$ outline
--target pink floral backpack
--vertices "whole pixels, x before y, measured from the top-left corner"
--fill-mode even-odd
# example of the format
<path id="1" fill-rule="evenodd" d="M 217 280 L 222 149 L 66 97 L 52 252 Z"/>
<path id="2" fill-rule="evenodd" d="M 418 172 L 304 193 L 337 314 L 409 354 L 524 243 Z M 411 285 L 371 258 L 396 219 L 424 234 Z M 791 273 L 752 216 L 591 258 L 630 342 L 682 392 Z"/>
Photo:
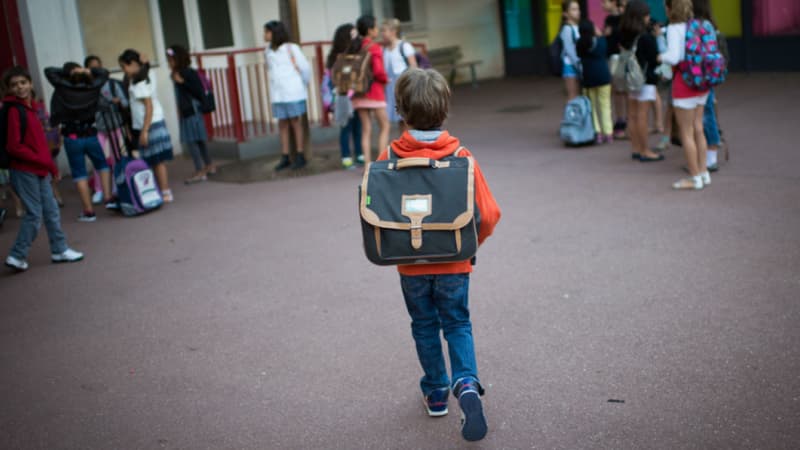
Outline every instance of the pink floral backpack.
<path id="1" fill-rule="evenodd" d="M 727 64 L 719 48 L 714 27 L 708 20 L 689 20 L 687 24 L 685 54 L 685 58 L 679 65 L 679 69 L 686 84 L 692 89 L 705 91 L 724 82 L 727 72 Z"/>

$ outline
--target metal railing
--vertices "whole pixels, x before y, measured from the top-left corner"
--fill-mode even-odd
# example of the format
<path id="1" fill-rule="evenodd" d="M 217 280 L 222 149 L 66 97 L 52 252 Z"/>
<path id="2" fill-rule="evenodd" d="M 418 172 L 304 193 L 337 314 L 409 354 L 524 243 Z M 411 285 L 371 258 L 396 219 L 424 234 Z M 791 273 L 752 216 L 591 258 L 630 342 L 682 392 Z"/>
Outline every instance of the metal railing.
<path id="1" fill-rule="evenodd" d="M 269 135 L 277 132 L 277 120 L 272 115 L 268 84 L 268 74 L 263 46 L 245 49 L 226 51 L 213 51 L 193 53 L 192 57 L 196 67 L 207 76 L 211 83 L 216 101 L 216 111 L 204 116 L 206 126 L 210 140 L 243 142 L 255 138 Z M 312 76 L 308 86 L 307 113 L 310 125 L 326 127 L 331 125 L 329 114 L 324 111 L 320 89 L 321 82 L 325 71 L 325 58 L 331 46 L 331 42 L 321 41 L 299 43 L 312 68 Z M 415 47 L 425 53 L 426 49 L 424 44 L 413 43 Z"/>

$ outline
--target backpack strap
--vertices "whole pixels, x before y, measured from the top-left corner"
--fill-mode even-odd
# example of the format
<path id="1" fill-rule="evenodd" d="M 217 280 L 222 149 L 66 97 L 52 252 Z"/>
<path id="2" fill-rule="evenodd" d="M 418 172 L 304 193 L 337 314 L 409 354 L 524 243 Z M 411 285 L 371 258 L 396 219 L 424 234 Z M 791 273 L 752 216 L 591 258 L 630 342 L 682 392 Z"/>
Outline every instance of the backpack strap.
<path id="1" fill-rule="evenodd" d="M 387 159 L 390 160 L 396 159 L 394 154 L 393 154 L 391 145 L 390 144 L 387 148 Z"/>
<path id="2" fill-rule="evenodd" d="M 406 42 L 407 41 L 401 40 L 400 40 L 398 46 L 399 44 L 399 48 L 401 56 L 402 57 L 407 68 L 409 67 L 409 64 L 407 56 L 405 55 L 404 46 Z"/>
<path id="3" fill-rule="evenodd" d="M 461 154 L 465 147 L 461 146 L 451 155 L 454 157 L 461 157 Z"/>

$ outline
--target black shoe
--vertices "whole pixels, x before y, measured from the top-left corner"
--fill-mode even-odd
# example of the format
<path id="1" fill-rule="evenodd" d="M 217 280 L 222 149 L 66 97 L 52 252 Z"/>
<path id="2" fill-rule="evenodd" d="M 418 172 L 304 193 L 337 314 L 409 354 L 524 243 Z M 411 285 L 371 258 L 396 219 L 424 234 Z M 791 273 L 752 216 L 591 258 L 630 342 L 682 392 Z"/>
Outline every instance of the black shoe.
<path id="1" fill-rule="evenodd" d="M 671 140 L 670 140 L 672 144 L 673 145 L 677 146 L 682 147 L 682 143 L 680 139 L 676 137 L 671 137 Z"/>
<path id="2" fill-rule="evenodd" d="M 480 398 L 480 394 L 482 389 L 474 379 L 468 378 L 459 382 L 454 388 L 462 413 L 462 435 L 465 440 L 470 441 L 477 441 L 482 439 L 486 436 L 488 429 L 487 423 Z"/>
<path id="3" fill-rule="evenodd" d="M 292 166 L 292 170 L 299 170 L 303 168 L 307 165 L 307 162 L 303 154 L 298 153 Z"/>
<path id="4" fill-rule="evenodd" d="M 641 159 L 641 155 L 638 153 L 632 153 L 631 155 L 631 159 L 634 160 L 639 160 Z"/>
<path id="5" fill-rule="evenodd" d="M 641 155 L 640 154 L 639 161 L 644 163 L 649 162 L 655 162 L 664 160 L 665 158 L 663 154 L 659 154 L 658 157 L 653 158 Z"/>
<path id="6" fill-rule="evenodd" d="M 719 165 L 720 164 L 717 163 L 707 166 L 707 170 L 711 173 L 715 173 L 715 172 L 719 171 Z"/>
<path id="7" fill-rule="evenodd" d="M 277 164 L 274 169 L 277 173 L 278 172 L 290 167 L 291 165 L 288 155 L 282 155 L 280 160 L 278 164 Z"/>

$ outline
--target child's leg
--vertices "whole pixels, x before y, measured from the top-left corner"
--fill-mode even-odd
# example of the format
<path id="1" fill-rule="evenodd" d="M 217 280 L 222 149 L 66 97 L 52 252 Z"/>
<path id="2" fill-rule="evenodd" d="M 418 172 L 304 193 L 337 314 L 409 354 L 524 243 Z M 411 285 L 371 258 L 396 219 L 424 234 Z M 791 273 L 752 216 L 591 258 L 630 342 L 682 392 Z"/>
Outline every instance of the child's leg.
<path id="1" fill-rule="evenodd" d="M 362 123 L 360 117 L 356 112 L 350 122 L 352 126 L 352 137 L 354 148 L 354 156 L 357 158 L 363 155 L 363 150 L 361 136 L 362 138 Z"/>
<path id="2" fill-rule="evenodd" d="M 721 136 L 719 131 L 715 108 L 715 94 L 713 89 L 709 92 L 707 101 L 704 110 L 703 124 L 704 132 L 708 147 L 708 166 L 717 166 L 717 152 L 719 149 L 721 142 Z"/>
<path id="3" fill-rule="evenodd" d="M 51 188 L 50 176 L 39 180 L 43 220 L 49 239 L 51 254 L 59 254 L 63 253 L 68 249 L 66 237 L 61 228 L 60 213 L 56 199 Z"/>
<path id="4" fill-rule="evenodd" d="M 638 121 L 638 102 L 633 96 L 629 96 L 628 99 L 627 111 L 628 115 L 627 126 L 628 138 L 630 139 L 633 153 L 640 154 L 641 148 L 639 136 L 639 131 L 636 125 Z"/>
<path id="5" fill-rule="evenodd" d="M 302 121 L 302 117 L 295 117 L 290 119 L 289 118 L 294 135 L 297 148 L 297 153 L 300 155 L 305 155 L 305 150 L 304 135 Z"/>
<path id="6" fill-rule="evenodd" d="M 681 143 L 684 150 L 688 169 L 690 175 L 695 176 L 699 175 L 701 171 L 697 161 L 699 161 L 694 128 L 695 113 L 694 109 L 675 108 L 675 114 L 677 121 L 678 129 L 681 139 Z"/>
<path id="7" fill-rule="evenodd" d="M 698 170 L 702 173 L 707 172 L 707 149 L 708 151 L 707 141 L 704 133 L 703 124 L 704 111 L 705 107 L 701 105 L 694 110 L 694 134 L 697 150 L 697 156 Z"/>
<path id="8" fill-rule="evenodd" d="M 378 153 L 379 154 L 382 152 L 388 147 L 389 143 L 389 138 L 391 129 L 391 125 L 385 108 L 380 108 L 375 110 L 375 114 L 380 128 L 378 146 L 379 144 Z"/>
<path id="9" fill-rule="evenodd" d="M 412 320 L 412 335 L 415 341 L 418 358 L 424 373 L 420 385 L 424 395 L 428 395 L 432 391 L 439 388 L 449 387 L 449 381 L 446 370 L 439 333 L 441 328 L 441 324 L 433 296 L 433 282 L 431 277 L 419 276 L 413 277 L 401 276 L 401 285 L 407 309 Z"/>
<path id="10" fill-rule="evenodd" d="M 200 174 L 204 167 L 202 158 L 200 154 L 200 150 L 198 147 L 196 142 L 190 142 L 185 144 L 185 147 L 187 147 L 192 158 L 195 169 L 195 175 Z"/>
<path id="11" fill-rule="evenodd" d="M 282 155 L 288 156 L 290 154 L 289 143 L 289 119 L 280 119 L 278 122 L 280 139 L 281 143 L 281 151 Z"/>
<path id="12" fill-rule="evenodd" d="M 589 97 L 592 108 L 592 115 L 593 125 L 596 135 L 599 137 L 601 133 L 599 118 L 599 105 L 598 88 L 594 87 L 595 88 L 586 88 L 583 90 L 583 94 L 588 97 Z"/>
<path id="13" fill-rule="evenodd" d="M 567 95 L 567 101 L 571 100 L 578 96 L 580 91 L 580 84 L 577 78 L 573 76 L 568 77 L 564 77 L 564 79 Z"/>
<path id="14" fill-rule="evenodd" d="M 22 219 L 19 231 L 10 252 L 10 256 L 22 260 L 26 260 L 32 243 L 35 239 L 42 222 L 41 185 L 37 176 L 29 173 L 11 170 L 11 181 L 14 191 L 19 198 L 25 209 L 26 213 Z"/>
<path id="15" fill-rule="evenodd" d="M 600 113 L 599 114 L 601 132 L 606 138 L 610 138 L 613 133 L 613 126 L 611 106 L 611 85 L 606 85 L 598 88 L 598 100 Z"/>
<path id="16" fill-rule="evenodd" d="M 663 133 L 664 129 L 663 124 L 663 107 L 662 98 L 657 89 L 656 92 L 656 99 L 654 105 L 654 127 L 659 134 Z"/>
<path id="17" fill-rule="evenodd" d="M 350 146 L 350 139 L 353 132 L 353 120 L 351 119 L 346 125 L 340 129 L 339 141 L 340 145 L 341 157 L 343 160 L 347 158 L 352 158 Z M 360 139 L 360 136 L 357 138 Z"/>
<path id="18" fill-rule="evenodd" d="M 168 172 L 166 164 L 167 163 L 161 162 L 152 167 L 155 174 L 157 183 L 162 193 L 166 191 L 170 191 L 168 177 Z"/>
<path id="19" fill-rule="evenodd" d="M 358 112 L 362 127 L 361 142 L 364 159 L 367 164 L 371 162 L 371 127 L 372 129 L 370 110 L 368 109 L 359 109 Z"/>
<path id="20" fill-rule="evenodd" d="M 452 373 L 452 380 L 454 384 L 461 379 L 469 377 L 478 380 L 477 365 L 468 306 L 469 274 L 459 274 L 457 275 L 441 275 L 434 278 L 432 295 L 438 312 L 444 337 L 447 341 Z"/>

